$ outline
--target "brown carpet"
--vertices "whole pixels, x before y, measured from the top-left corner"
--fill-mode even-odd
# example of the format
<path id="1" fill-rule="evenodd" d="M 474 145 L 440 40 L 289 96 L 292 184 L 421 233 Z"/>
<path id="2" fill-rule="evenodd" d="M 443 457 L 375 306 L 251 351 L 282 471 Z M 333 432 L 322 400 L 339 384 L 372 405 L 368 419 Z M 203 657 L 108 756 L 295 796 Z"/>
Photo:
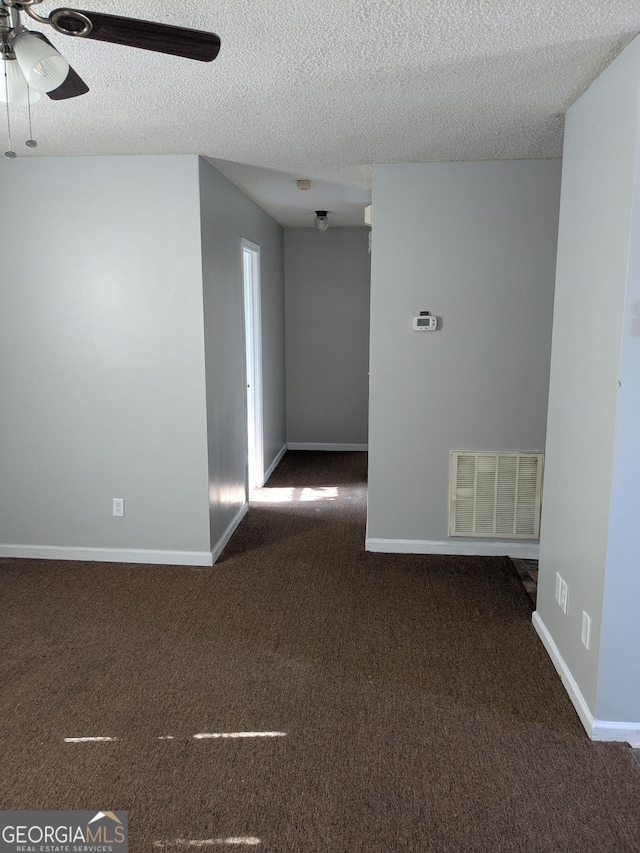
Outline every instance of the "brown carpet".
<path id="1" fill-rule="evenodd" d="M 529 600 L 508 558 L 383 556 L 363 552 L 366 454 L 288 453 L 269 483 L 251 509 L 215 568 L 197 568 L 2 559 L 0 621 L 1 658 L 0 808 L 128 810 L 132 851 L 209 849 L 289 853 L 385 853 L 393 851 L 572 851 L 603 853 L 640 850 L 640 770 L 626 745 L 590 743 L 532 626 Z M 201 734 L 271 733 L 275 736 L 195 739 Z M 114 741 L 64 742 L 78 737 L 111 737 Z"/>

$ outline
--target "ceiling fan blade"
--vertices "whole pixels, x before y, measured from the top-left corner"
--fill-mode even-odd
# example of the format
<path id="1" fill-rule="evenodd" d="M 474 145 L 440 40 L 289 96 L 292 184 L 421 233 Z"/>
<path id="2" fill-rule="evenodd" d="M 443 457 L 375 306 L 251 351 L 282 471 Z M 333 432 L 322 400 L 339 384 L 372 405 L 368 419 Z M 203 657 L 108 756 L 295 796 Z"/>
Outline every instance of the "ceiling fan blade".
<path id="1" fill-rule="evenodd" d="M 73 68 L 70 67 L 68 75 L 64 82 L 56 89 L 47 93 L 49 98 L 55 100 L 61 100 L 68 99 L 85 94 L 89 92 L 89 88 L 86 84 Z"/>
<path id="2" fill-rule="evenodd" d="M 70 65 L 68 75 L 62 84 L 57 88 L 47 93 L 49 98 L 56 100 L 63 100 L 79 96 L 89 92 L 89 87 L 75 71 Z M 45 35 L 40 32 L 31 33 L 44 41 L 52 47 L 54 46 Z"/>
<path id="3" fill-rule="evenodd" d="M 50 14 L 50 20 L 58 31 L 67 35 L 76 36 L 169 54 L 206 62 L 214 60 L 219 53 L 221 42 L 219 37 L 213 33 L 140 20 L 81 10 L 59 9 Z M 83 24 L 78 20 L 78 14 L 88 19 L 92 26 L 90 32 L 83 34 Z"/>

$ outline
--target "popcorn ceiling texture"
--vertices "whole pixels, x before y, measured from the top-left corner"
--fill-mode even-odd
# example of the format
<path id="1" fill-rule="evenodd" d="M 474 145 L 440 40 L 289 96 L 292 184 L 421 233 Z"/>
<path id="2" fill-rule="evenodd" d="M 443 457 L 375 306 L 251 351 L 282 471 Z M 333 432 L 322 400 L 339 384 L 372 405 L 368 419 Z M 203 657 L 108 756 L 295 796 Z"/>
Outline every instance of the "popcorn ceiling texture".
<path id="1" fill-rule="evenodd" d="M 82 1 L 98 11 L 216 31 L 223 41 L 218 60 L 209 65 L 113 45 L 68 38 L 46 28 L 47 34 L 90 86 L 90 94 L 61 103 L 44 98 L 33 109 L 34 136 L 41 143 L 33 153 L 21 144 L 27 136 L 25 108 L 16 108 L 12 117 L 14 145 L 21 156 L 64 156 L 191 153 L 205 155 L 284 225 L 311 225 L 310 208 L 329 209 L 334 224 L 362 224 L 362 208 L 369 200 L 371 163 L 561 157 L 563 118 L 568 107 L 640 29 L 640 0 L 334 0 L 236 0 L 161 2 L 134 0 Z M 296 178 L 312 178 L 312 189 L 302 194 L 295 186 Z M 45 0 L 37 11 L 47 15 L 57 4 Z M 30 20 L 30 29 L 46 29 Z"/>

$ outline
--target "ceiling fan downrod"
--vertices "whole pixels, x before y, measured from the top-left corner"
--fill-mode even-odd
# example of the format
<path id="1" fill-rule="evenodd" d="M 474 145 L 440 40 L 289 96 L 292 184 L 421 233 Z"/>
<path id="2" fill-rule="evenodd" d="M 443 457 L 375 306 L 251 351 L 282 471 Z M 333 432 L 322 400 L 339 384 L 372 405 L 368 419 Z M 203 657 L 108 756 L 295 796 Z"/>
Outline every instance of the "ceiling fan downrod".
<path id="1" fill-rule="evenodd" d="M 40 4 L 43 0 L 0 0 L 0 6 L 5 6 L 9 10 L 13 10 L 16 17 L 14 18 L 15 26 L 19 26 L 19 12 L 24 11 L 32 18 L 42 24 L 51 26 L 59 33 L 70 36 L 83 37 L 87 36 L 93 28 L 92 21 L 87 15 L 75 10 L 66 8 L 55 9 L 49 16 L 42 16 L 34 10 L 32 6 Z"/>

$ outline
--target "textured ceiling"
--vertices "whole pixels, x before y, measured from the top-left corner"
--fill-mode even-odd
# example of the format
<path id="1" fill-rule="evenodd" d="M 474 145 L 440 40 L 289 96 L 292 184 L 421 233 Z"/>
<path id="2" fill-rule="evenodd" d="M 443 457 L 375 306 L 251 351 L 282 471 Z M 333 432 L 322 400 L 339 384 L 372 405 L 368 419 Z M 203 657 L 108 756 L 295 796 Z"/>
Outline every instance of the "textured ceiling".
<path id="1" fill-rule="evenodd" d="M 33 133 L 40 146 L 32 152 L 21 143 L 28 137 L 25 107 L 12 110 L 13 146 L 21 156 L 63 156 L 190 153 L 204 155 L 283 225 L 311 226 L 315 209 L 328 209 L 333 225 L 363 224 L 363 206 L 369 202 L 371 163 L 559 157 L 562 149 L 563 116 L 567 108 L 640 29 L 640 0 L 291 0 L 185 0 L 181 2 L 129 0 L 68 1 L 68 6 L 215 31 L 223 40 L 219 59 L 207 64 L 98 42 L 65 37 L 28 19 L 29 29 L 43 29 L 92 90 L 86 96 L 57 103 L 45 97 L 32 109 Z M 295 187 L 296 178 L 311 178 L 312 189 L 303 193 Z M 36 10 L 44 16 L 61 4 L 45 0 Z"/>

